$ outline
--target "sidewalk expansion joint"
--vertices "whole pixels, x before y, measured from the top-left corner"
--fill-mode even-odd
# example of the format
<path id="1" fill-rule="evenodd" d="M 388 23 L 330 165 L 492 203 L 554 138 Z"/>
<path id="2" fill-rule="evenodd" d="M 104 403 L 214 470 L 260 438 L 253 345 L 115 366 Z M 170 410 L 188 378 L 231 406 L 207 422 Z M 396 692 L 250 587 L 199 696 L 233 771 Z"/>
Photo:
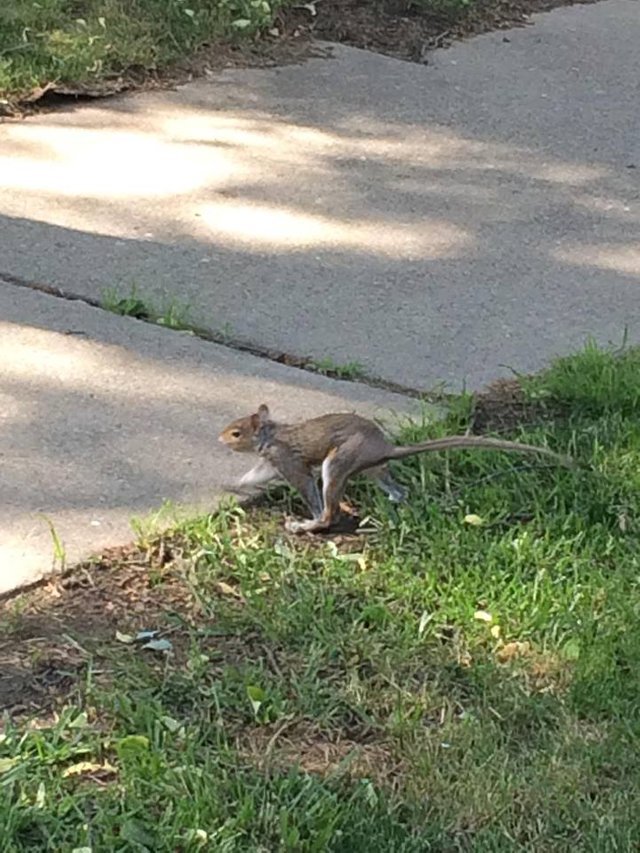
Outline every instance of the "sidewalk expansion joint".
<path id="1" fill-rule="evenodd" d="M 273 362 L 279 363 L 295 369 L 323 375 L 336 380 L 353 382 L 419 399 L 431 403 L 444 403 L 452 396 L 440 391 L 423 391 L 391 381 L 363 374 L 345 376 L 339 374 L 339 365 L 318 369 L 318 362 L 311 357 L 294 355 L 283 351 L 264 348 L 249 342 L 203 327 L 186 323 L 178 328 L 159 323 L 152 317 L 128 317 L 161 328 L 168 333 L 174 332 L 187 333 L 206 341 Z M 63 300 L 83 303 L 88 306 L 118 316 L 129 316 L 111 311 L 99 300 L 52 285 L 27 280 L 0 270 L 0 283 L 35 291 Z"/>

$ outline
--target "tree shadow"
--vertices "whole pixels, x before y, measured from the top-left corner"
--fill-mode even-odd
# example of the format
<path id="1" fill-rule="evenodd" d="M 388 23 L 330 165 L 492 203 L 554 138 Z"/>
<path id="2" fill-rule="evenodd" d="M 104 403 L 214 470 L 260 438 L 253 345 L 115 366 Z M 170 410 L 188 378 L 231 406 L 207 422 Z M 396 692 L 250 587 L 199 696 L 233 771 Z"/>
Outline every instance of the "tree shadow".
<path id="1" fill-rule="evenodd" d="M 134 286 L 149 299 L 189 304 L 195 323 L 214 329 L 226 328 L 257 345 L 339 362 L 358 361 L 372 374 L 424 389 L 441 382 L 477 387 L 502 372 L 536 370 L 552 355 L 573 350 L 590 334 L 602 341 L 619 340 L 628 325 L 633 339 L 640 312 L 636 291 L 640 267 L 638 185 L 631 152 L 620 162 L 622 144 L 618 138 L 594 151 L 594 138 L 601 142 L 602 126 L 591 127 L 589 137 L 575 133 L 588 82 L 572 78 L 563 89 L 512 116 L 500 106 L 516 103 L 519 87 L 529 94 L 528 78 L 514 80 L 513 91 L 481 91 L 483 83 L 446 64 L 455 51 L 442 52 L 437 67 L 423 68 L 341 48 L 336 59 L 265 71 L 234 70 L 174 92 L 142 94 L 83 109 L 54 113 L 3 130 L 9 143 L 0 182 L 4 192 L 2 228 L 6 248 L 0 270 L 98 298 L 110 287 L 126 293 Z M 609 85 L 607 64 L 600 85 Z M 457 73 L 468 82 L 456 88 Z"/>

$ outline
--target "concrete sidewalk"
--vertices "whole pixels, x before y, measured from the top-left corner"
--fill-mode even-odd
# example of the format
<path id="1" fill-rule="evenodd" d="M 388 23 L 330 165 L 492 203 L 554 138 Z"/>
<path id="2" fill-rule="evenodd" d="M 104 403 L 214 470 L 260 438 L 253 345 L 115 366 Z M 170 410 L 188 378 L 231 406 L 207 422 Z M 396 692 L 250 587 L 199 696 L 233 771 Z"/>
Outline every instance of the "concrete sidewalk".
<path id="1" fill-rule="evenodd" d="M 264 346 L 341 362 L 358 361 L 374 374 L 423 389 L 442 381 L 476 387 L 512 367 L 523 372 L 541 367 L 552 355 L 577 348 L 591 334 L 602 342 L 619 341 L 627 325 L 632 341 L 640 338 L 640 97 L 640 7 L 637 0 L 612 0 L 563 8 L 535 17 L 535 26 L 483 36 L 431 54 L 427 67 L 337 46 L 333 58 L 271 70 L 231 70 L 171 92 L 140 94 L 0 125 L 0 270 L 99 298 L 108 287 L 126 294 L 134 283 L 147 298 L 190 305 L 194 321 Z"/>
<path id="2" fill-rule="evenodd" d="M 399 396 L 352 383 L 335 381 L 246 355 L 175 332 L 0 282 L 0 593 L 40 577 L 53 568 L 54 546 L 45 516 L 52 521 L 70 564 L 107 546 L 124 544 L 134 538 L 130 523 L 131 516 L 147 518 L 168 499 L 184 510 L 213 510 L 225 484 L 244 471 L 251 462 L 226 450 L 216 441 L 219 430 L 228 420 L 253 410 L 264 399 L 282 419 L 311 416 L 333 410 L 352 411 L 389 418 L 409 411 L 409 401 Z"/>

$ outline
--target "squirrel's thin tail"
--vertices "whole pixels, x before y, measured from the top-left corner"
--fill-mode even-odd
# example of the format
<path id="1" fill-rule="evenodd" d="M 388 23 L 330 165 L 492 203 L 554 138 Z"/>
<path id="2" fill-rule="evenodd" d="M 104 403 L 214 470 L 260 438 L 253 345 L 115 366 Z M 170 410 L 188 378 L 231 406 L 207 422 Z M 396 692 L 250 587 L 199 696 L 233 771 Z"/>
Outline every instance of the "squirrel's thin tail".
<path id="1" fill-rule="evenodd" d="M 495 438 L 482 436 L 461 435 L 434 439 L 412 445 L 395 447 L 391 459 L 400 459 L 423 452 L 434 452 L 455 449 L 490 449 L 511 452 L 525 452 L 541 454 L 552 458 L 566 466 L 573 466 L 574 462 L 571 458 L 560 454 L 543 447 Z"/>

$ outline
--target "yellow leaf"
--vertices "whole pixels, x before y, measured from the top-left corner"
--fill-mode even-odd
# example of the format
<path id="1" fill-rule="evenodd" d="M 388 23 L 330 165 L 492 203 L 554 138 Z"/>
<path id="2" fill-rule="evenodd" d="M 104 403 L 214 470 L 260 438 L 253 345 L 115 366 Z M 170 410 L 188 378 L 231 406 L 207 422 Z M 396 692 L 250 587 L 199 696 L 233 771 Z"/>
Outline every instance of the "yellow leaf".
<path id="1" fill-rule="evenodd" d="M 108 763 L 102 764 L 87 761 L 84 761 L 71 765 L 64 770 L 62 774 L 63 779 L 84 774 L 100 771 L 115 772 L 115 768 Z"/>
<path id="2" fill-rule="evenodd" d="M 481 526 L 483 523 L 483 519 L 479 515 L 475 514 L 467 514 L 464 518 L 464 522 L 472 526 Z"/>

